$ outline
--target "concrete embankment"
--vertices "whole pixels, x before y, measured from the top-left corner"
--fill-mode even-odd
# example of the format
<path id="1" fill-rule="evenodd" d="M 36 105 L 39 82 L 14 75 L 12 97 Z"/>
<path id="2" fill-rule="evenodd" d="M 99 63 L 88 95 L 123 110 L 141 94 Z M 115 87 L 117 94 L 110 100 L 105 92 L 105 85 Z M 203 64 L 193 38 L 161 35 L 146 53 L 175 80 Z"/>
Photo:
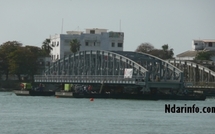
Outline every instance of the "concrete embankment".
<path id="1" fill-rule="evenodd" d="M 190 87 L 186 89 L 195 93 L 201 93 L 206 95 L 207 96 L 215 96 L 215 88 L 207 87 L 200 87 L 202 88 L 198 87 Z"/>

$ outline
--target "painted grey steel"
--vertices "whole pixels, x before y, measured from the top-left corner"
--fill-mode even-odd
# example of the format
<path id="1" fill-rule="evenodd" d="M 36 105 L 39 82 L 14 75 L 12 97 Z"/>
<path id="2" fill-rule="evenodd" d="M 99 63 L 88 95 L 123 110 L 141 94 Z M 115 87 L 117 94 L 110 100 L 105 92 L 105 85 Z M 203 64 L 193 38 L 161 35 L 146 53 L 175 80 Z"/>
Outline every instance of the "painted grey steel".
<path id="1" fill-rule="evenodd" d="M 39 82 L 56 83 L 69 83 L 84 84 L 82 83 L 89 84 L 100 84 L 104 83 L 111 84 L 124 84 L 135 85 L 133 84 L 140 85 L 145 85 L 145 82 L 139 81 L 136 80 L 141 77 L 135 78 L 124 78 L 124 76 L 101 76 L 79 75 L 81 76 L 75 75 L 67 75 L 69 76 L 61 75 L 57 75 L 41 76 L 37 76 L 39 75 L 35 76 L 35 82 Z"/>
<path id="2" fill-rule="evenodd" d="M 115 82 L 119 84 L 123 83 L 128 84 L 137 84 L 145 86 L 145 88 L 155 87 L 156 88 L 182 88 L 184 84 L 183 81 L 184 76 L 182 71 L 168 62 L 151 55 L 145 53 L 141 53 L 125 51 L 116 51 L 93 50 L 89 51 L 81 51 L 74 54 L 69 55 L 55 62 L 47 69 L 43 75 L 38 75 L 34 77 L 35 82 L 41 82 L 64 83 L 90 83 L 94 80 L 93 82 L 98 83 L 104 82 L 111 83 Z M 133 69 L 132 79 L 125 78 L 123 77 L 125 68 L 129 68 Z M 108 77 L 109 81 L 104 80 Z M 85 79 L 88 77 L 89 79 Z"/>
<path id="3" fill-rule="evenodd" d="M 119 51 L 115 51 L 115 53 L 117 53 L 126 57 L 136 62 L 148 70 L 149 74 L 149 77 L 150 81 L 157 81 L 159 78 L 159 81 L 173 81 L 171 80 L 179 81 L 183 82 L 183 71 L 182 71 L 176 67 L 166 61 L 154 56 L 150 55 L 151 54 L 141 53 L 133 52 Z"/>
<path id="4" fill-rule="evenodd" d="M 177 60 L 168 60 L 168 62 L 176 66 L 182 70 L 184 71 L 185 82 L 187 83 L 190 82 L 194 83 L 191 85 L 199 86 L 197 85 L 206 86 L 214 86 L 215 78 L 215 72 L 212 70 L 204 66 L 191 61 Z"/>

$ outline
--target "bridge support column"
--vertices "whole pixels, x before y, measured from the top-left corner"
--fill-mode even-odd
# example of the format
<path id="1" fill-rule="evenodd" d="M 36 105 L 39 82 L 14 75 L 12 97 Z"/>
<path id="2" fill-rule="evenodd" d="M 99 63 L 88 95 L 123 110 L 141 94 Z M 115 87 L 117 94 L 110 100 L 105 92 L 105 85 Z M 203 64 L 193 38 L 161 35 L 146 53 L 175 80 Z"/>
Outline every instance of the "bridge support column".
<path id="1" fill-rule="evenodd" d="M 62 90 L 66 89 L 63 87 L 65 87 L 65 83 L 61 83 L 61 90 Z"/>
<path id="2" fill-rule="evenodd" d="M 101 94 L 103 89 L 104 83 L 103 81 L 102 84 L 100 88 L 99 94 Z"/>

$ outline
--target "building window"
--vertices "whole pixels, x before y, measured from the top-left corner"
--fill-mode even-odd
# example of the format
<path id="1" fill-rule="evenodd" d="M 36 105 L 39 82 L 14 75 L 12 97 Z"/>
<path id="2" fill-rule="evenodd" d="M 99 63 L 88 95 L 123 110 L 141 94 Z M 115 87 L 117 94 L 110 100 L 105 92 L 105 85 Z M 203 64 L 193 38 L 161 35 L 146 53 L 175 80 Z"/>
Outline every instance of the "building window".
<path id="1" fill-rule="evenodd" d="M 211 47 L 212 47 L 212 42 L 209 42 L 208 46 Z"/>
<path id="2" fill-rule="evenodd" d="M 115 47 L 115 43 L 113 41 L 112 43 L 112 47 Z"/>
<path id="3" fill-rule="evenodd" d="M 65 43 L 69 43 L 71 41 L 67 39 L 64 40 Z"/>
<path id="4" fill-rule="evenodd" d="M 196 43 L 193 45 L 198 45 L 198 43 Z"/>
<path id="5" fill-rule="evenodd" d="M 95 34 L 95 30 L 90 30 L 90 34 Z"/>
<path id="6" fill-rule="evenodd" d="M 96 46 L 96 42 L 94 42 L 94 46 Z"/>
<path id="7" fill-rule="evenodd" d="M 89 45 L 88 42 L 85 42 L 85 45 L 88 46 Z"/>
<path id="8" fill-rule="evenodd" d="M 118 43 L 118 47 L 123 47 L 123 43 Z"/>

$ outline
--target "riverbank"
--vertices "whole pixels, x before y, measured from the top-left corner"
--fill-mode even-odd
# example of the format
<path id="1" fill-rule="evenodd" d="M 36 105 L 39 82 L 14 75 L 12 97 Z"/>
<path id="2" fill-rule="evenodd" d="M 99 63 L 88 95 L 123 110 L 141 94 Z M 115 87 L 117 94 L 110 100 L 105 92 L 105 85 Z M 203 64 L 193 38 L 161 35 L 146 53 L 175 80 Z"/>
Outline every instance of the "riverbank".
<path id="1" fill-rule="evenodd" d="M 24 82 L 23 81 L 15 80 L 0 80 L 0 91 L 3 91 L 1 92 L 6 91 L 13 91 L 15 89 L 19 89 L 20 87 L 20 83 Z"/>
<path id="2" fill-rule="evenodd" d="M 0 92 L 10 92 L 14 90 L 15 89 L 9 88 L 0 88 Z"/>

